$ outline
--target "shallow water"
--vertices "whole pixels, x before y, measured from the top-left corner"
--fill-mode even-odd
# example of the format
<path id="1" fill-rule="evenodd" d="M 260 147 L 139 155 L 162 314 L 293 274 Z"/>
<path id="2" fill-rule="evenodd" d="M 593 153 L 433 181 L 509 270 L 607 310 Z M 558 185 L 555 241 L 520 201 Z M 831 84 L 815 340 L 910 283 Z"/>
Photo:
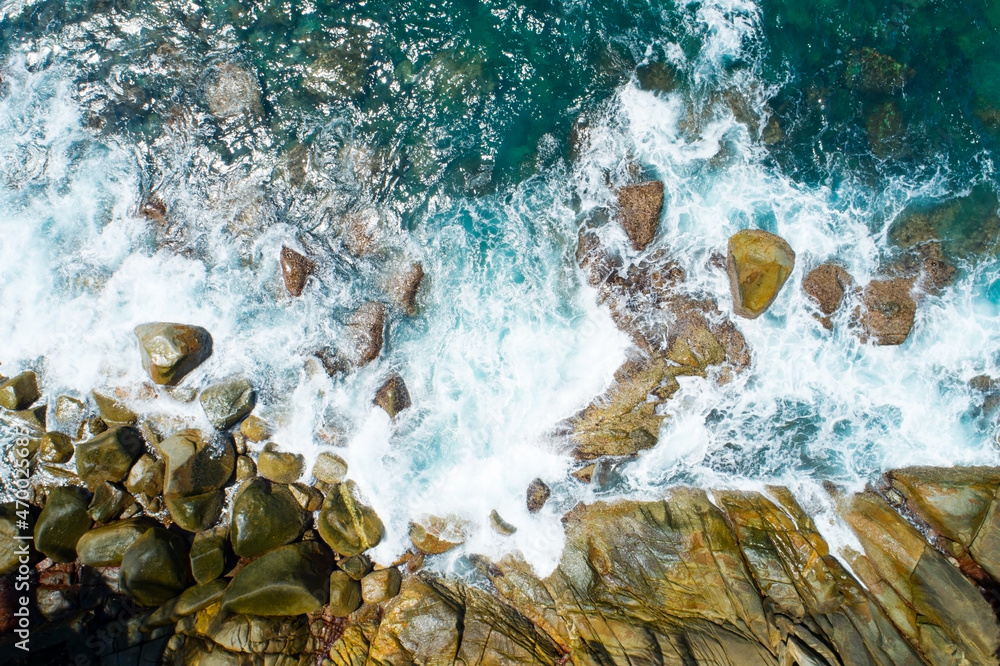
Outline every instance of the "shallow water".
<path id="1" fill-rule="evenodd" d="M 739 485 L 769 481 L 863 483 L 889 467 L 911 464 L 997 464 L 997 427 L 967 383 L 975 375 L 1000 373 L 995 150 L 1000 121 L 995 20 L 990 6 L 974 3 L 823 3 L 823 20 L 812 21 L 798 3 L 715 1 L 678 6 L 657 3 L 427 3 L 103 2 L 0 2 L 0 329 L 2 372 L 39 369 L 47 397 L 142 382 L 133 326 L 154 319 L 206 326 L 215 338 L 215 354 L 184 383 L 198 388 L 235 373 L 253 377 L 280 446 L 313 456 L 333 439 L 390 532 L 376 554 L 386 561 L 405 549 L 407 521 L 425 513 L 457 513 L 476 527 L 463 553 L 523 551 L 541 572 L 555 565 L 561 545 L 559 515 L 580 499 L 656 495 L 672 484 Z M 796 269 L 775 305 L 760 319 L 736 321 L 753 351 L 753 367 L 726 386 L 683 377 L 656 445 L 598 489 L 576 483 L 557 425 L 606 388 L 629 347 L 574 262 L 577 232 L 636 168 L 666 183 L 665 214 L 651 252 L 662 248 L 686 270 L 690 292 L 712 297 L 731 315 L 727 279 L 709 260 L 739 228 L 758 227 L 781 234 L 797 252 Z M 891 232 L 902 213 L 957 201 L 936 229 L 960 276 L 953 286 L 920 302 L 914 331 L 901 347 L 864 346 L 846 329 L 846 308 L 832 334 L 817 324 L 798 285 L 809 267 L 836 258 L 863 284 L 897 255 Z M 410 261 L 422 261 L 427 275 L 416 317 L 392 316 L 382 358 L 350 376 L 331 380 L 313 355 L 345 338 L 344 317 L 365 300 L 384 297 L 385 282 Z M 301 298 L 285 295 L 277 260 L 282 244 L 311 252 L 321 267 Z M 864 87 L 856 55 L 866 46 L 912 67 L 904 86 Z M 393 423 L 370 403 L 372 394 L 390 370 L 403 375 L 415 403 Z M 164 396 L 134 406 L 206 425 L 199 408 Z M 536 476 L 553 486 L 553 497 L 540 515 L 527 514 L 523 491 Z M 369 224 L 375 250 L 359 257 L 350 252 L 347 220 Z M 628 262 L 636 259 L 619 228 L 607 225 L 600 233 Z M 520 529 L 512 539 L 495 536 L 487 523 L 492 508 Z M 166 204 L 162 220 L 139 213 L 152 197 Z"/>

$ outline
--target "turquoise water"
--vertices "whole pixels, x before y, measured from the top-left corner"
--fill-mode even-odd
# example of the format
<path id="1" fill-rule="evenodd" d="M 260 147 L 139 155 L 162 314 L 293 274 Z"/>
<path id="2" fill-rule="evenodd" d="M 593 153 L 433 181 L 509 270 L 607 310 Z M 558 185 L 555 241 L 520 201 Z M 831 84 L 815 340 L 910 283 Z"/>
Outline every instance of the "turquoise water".
<path id="1" fill-rule="evenodd" d="M 423 513 L 458 513 L 478 526 L 467 549 L 496 555 L 519 547 L 542 569 L 556 561 L 560 512 L 593 496 L 653 495 L 669 484 L 835 481 L 856 485 L 896 465 L 998 463 L 997 426 L 967 382 L 980 373 L 1000 376 L 997 181 L 994 162 L 1000 128 L 998 10 L 981 2 L 813 3 L 723 0 L 679 5 L 654 2 L 43 2 L 0 0 L 0 336 L 4 374 L 27 366 L 42 371 L 48 396 L 142 381 L 131 329 L 144 320 L 174 320 L 204 325 L 215 336 L 215 355 L 190 381 L 196 387 L 237 372 L 253 377 L 281 446 L 313 455 L 334 439 L 360 485 L 390 526 L 384 557 L 403 549 L 408 519 Z M 780 299 L 757 321 L 736 321 L 754 352 L 752 369 L 727 386 L 685 378 L 654 449 L 619 469 L 604 488 L 575 483 L 558 425 L 606 387 L 629 347 L 574 263 L 577 230 L 636 172 L 665 180 L 666 211 L 651 252 L 663 249 L 689 274 L 685 289 L 731 312 L 726 279 L 708 261 L 737 229 L 757 226 L 783 235 L 798 253 L 798 265 Z M 836 258 L 863 284 L 897 257 L 901 222 L 921 214 L 960 273 L 952 287 L 921 302 L 913 334 L 899 349 L 863 346 L 841 325 L 828 334 L 812 318 L 798 284 L 810 266 Z M 330 379 L 313 355 L 345 337 L 344 317 L 365 300 L 382 298 L 390 276 L 417 259 L 428 275 L 416 317 L 393 316 L 381 360 L 345 378 Z M 276 258 L 282 244 L 310 252 L 321 268 L 302 298 L 291 300 L 283 292 Z M 404 375 L 415 405 L 394 424 L 371 406 L 371 394 L 390 370 Z M 135 406 L 189 424 L 203 418 L 194 404 L 137 400 Z M 554 489 L 548 509 L 533 517 L 524 509 L 524 488 L 539 475 Z M 493 507 L 521 529 L 504 542 L 489 531 L 487 517 Z M 628 262 L 639 259 L 613 225 L 600 234 Z M 372 241 L 359 257 L 350 230 L 361 226 Z M 162 202 L 163 215 L 142 215 L 149 202 Z"/>

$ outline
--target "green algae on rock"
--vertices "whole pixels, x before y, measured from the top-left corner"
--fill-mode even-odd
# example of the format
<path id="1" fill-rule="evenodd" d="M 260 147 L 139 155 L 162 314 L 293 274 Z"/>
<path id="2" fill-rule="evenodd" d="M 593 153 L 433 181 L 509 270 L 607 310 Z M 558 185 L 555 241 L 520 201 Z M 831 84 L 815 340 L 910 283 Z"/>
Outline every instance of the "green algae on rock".
<path id="1" fill-rule="evenodd" d="M 39 399 L 40 395 L 37 384 L 37 378 L 35 373 L 31 371 L 26 371 L 0 383 L 0 406 L 12 411 L 18 411 L 26 409 Z"/>
<path id="2" fill-rule="evenodd" d="M 300 536 L 306 524 L 306 515 L 286 486 L 269 483 L 263 480 L 256 480 L 248 483 L 240 490 L 232 506 L 232 522 L 230 536 L 233 549 L 237 556 L 252 558 L 289 543 Z"/>
<path id="3" fill-rule="evenodd" d="M 226 430 L 237 424 L 252 411 L 256 404 L 256 392 L 251 382 L 244 378 L 238 378 L 212 385 L 201 392 L 199 399 L 206 416 L 215 428 L 219 430 Z"/>
<path id="4" fill-rule="evenodd" d="M 120 587 L 134 602 L 144 606 L 158 606 L 178 595 L 187 588 L 191 580 L 187 544 L 177 535 L 160 527 L 152 527 L 133 542 L 123 554 L 120 575 Z"/>
<path id="5" fill-rule="evenodd" d="M 79 539 L 92 527 L 92 521 L 87 512 L 91 494 L 83 488 L 72 486 L 64 486 L 51 489 L 45 505 L 34 526 L 34 544 L 37 549 L 55 562 L 71 562 L 77 558 L 77 546 Z"/>
<path id="6" fill-rule="evenodd" d="M 116 522 L 90 531 L 82 535 L 77 544 L 77 552 L 81 563 L 89 566 L 100 567 L 121 565 L 124 554 L 133 543 L 155 525 L 152 520 L 145 518 L 135 518 Z"/>
<path id="7" fill-rule="evenodd" d="M 315 542 L 301 542 L 273 550 L 250 563 L 235 576 L 225 594 L 222 603 L 223 610 L 250 615 L 273 616 L 295 615 L 317 611 L 327 603 L 330 591 L 329 578 L 334 560 L 321 545 Z"/>
<path id="8" fill-rule="evenodd" d="M 384 527 L 375 510 L 359 501 L 357 485 L 351 480 L 332 486 L 326 497 L 317 519 L 317 526 L 321 537 L 333 550 L 345 557 L 354 556 L 378 545 L 384 535 Z"/>
<path id="9" fill-rule="evenodd" d="M 218 527 L 198 532 L 194 537 L 190 550 L 191 571 L 196 583 L 204 584 L 222 576 L 226 572 L 227 563 L 231 555 L 229 532 L 229 527 Z"/>
<path id="10" fill-rule="evenodd" d="M 138 431 L 130 427 L 117 427 L 106 431 L 91 439 L 77 444 L 75 456 L 78 475 L 90 488 L 95 488 L 103 482 L 118 483 L 125 478 L 144 449 L 142 437 Z"/>

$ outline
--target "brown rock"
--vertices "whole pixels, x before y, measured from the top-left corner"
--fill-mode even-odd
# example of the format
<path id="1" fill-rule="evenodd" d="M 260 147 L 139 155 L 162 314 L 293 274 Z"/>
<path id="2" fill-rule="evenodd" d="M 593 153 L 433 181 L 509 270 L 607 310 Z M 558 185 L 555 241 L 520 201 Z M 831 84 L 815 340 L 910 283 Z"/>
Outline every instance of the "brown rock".
<path id="1" fill-rule="evenodd" d="M 407 388 L 403 379 L 399 375 L 394 374 L 384 382 L 377 392 L 373 402 L 382 408 L 394 420 L 398 413 L 406 409 L 411 406 L 411 400 Z"/>
<path id="2" fill-rule="evenodd" d="M 135 327 L 135 333 L 140 343 L 143 365 L 155 384 L 174 386 L 212 354 L 212 338 L 208 331 L 201 327 L 170 323 L 146 323 Z"/>
<path id="3" fill-rule="evenodd" d="M 912 328 L 917 305 L 910 294 L 913 284 L 912 280 L 901 278 L 871 281 L 862 294 L 862 303 L 854 310 L 853 317 L 859 336 L 864 342 L 873 339 L 877 345 L 898 345 L 904 343 Z"/>
<path id="4" fill-rule="evenodd" d="M 832 328 L 830 317 L 841 305 L 846 291 L 853 285 L 853 279 L 847 271 L 838 265 L 829 263 L 818 266 L 808 273 L 804 279 L 802 285 L 804 291 L 817 304 L 822 315 L 818 317 L 826 328 Z"/>
<path id="5" fill-rule="evenodd" d="M 355 311 L 348 320 L 347 327 L 354 343 L 351 360 L 359 366 L 364 366 L 377 358 L 381 352 L 384 339 L 385 317 L 385 307 L 382 303 L 374 302 L 368 302 Z"/>
<path id="6" fill-rule="evenodd" d="M 466 538 L 467 524 L 463 521 L 454 517 L 444 517 L 430 516 L 418 522 L 410 522 L 409 535 L 414 546 L 419 551 L 428 555 L 438 555 L 453 549 L 465 542 Z"/>
<path id="7" fill-rule="evenodd" d="M 315 272 L 316 264 L 303 255 L 283 245 L 280 256 L 280 261 L 284 283 L 287 290 L 291 296 L 296 297 L 300 296 L 308 279 Z"/>
<path id="8" fill-rule="evenodd" d="M 617 191 L 617 204 L 619 219 L 635 250 L 643 251 L 654 239 L 660 222 L 664 199 L 664 185 L 662 181 L 650 181 L 633 185 L 626 185 Z"/>
<path id="9" fill-rule="evenodd" d="M 410 315 L 414 314 L 416 310 L 416 297 L 424 276 L 424 271 L 421 263 L 412 263 L 407 270 L 400 273 L 394 278 L 389 290 L 394 303 Z"/>
<path id="10" fill-rule="evenodd" d="M 727 263 L 735 314 L 752 320 L 760 315 L 772 304 L 794 267 L 795 253 L 783 239 L 766 231 L 747 229 L 738 232 L 729 239 Z"/>
<path id="11" fill-rule="evenodd" d="M 541 510 L 551 495 L 551 491 L 547 485 L 540 479 L 536 478 L 528 485 L 526 502 L 529 512 L 536 513 Z"/>

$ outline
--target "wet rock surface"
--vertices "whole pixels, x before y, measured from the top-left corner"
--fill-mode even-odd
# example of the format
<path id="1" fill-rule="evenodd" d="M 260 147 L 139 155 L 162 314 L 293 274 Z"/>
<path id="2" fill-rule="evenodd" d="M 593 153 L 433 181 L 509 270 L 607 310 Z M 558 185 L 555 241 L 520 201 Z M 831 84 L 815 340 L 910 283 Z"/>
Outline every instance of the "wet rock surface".
<path id="1" fill-rule="evenodd" d="M 293 298 L 301 295 L 310 276 L 315 273 L 316 267 L 315 263 L 303 255 L 287 247 L 281 247 L 280 259 L 283 281 L 287 291 Z"/>
<path id="2" fill-rule="evenodd" d="M 659 226 L 664 200 L 664 185 L 662 181 L 650 181 L 633 185 L 626 185 L 617 191 L 617 215 L 634 249 L 638 251 L 644 250 L 654 239 Z"/>
<path id="3" fill-rule="evenodd" d="M 207 417 L 214 427 L 219 430 L 225 430 L 234 426 L 250 413 L 256 404 L 256 392 L 251 382 L 244 378 L 240 378 L 218 383 L 203 390 L 198 398 Z"/>
<path id="4" fill-rule="evenodd" d="M 795 253 L 784 239 L 765 231 L 747 229 L 736 233 L 730 238 L 728 246 L 727 264 L 734 310 L 740 316 L 752 319 L 762 314 L 774 301 L 794 267 Z"/>
<path id="5" fill-rule="evenodd" d="M 818 266 L 810 271 L 803 280 L 802 285 L 803 290 L 815 303 L 820 313 L 817 317 L 822 324 L 828 329 L 832 328 L 831 316 L 839 309 L 848 291 L 854 285 L 854 280 L 844 268 L 835 264 L 827 263 Z"/>
<path id="6" fill-rule="evenodd" d="M 160 385 L 175 386 L 188 374 L 208 358 L 212 352 L 212 338 L 208 331 L 200 327 L 171 323 L 147 323 L 135 327 L 135 333 L 139 341 L 143 366 L 153 382 Z"/>
<path id="7" fill-rule="evenodd" d="M 900 345 L 907 339 L 913 326 L 916 309 L 916 303 L 911 294 L 914 281 L 904 278 L 876 280 L 869 283 L 863 292 L 861 304 L 854 310 L 853 317 L 860 338 L 864 341 L 871 341 L 879 345 Z"/>

